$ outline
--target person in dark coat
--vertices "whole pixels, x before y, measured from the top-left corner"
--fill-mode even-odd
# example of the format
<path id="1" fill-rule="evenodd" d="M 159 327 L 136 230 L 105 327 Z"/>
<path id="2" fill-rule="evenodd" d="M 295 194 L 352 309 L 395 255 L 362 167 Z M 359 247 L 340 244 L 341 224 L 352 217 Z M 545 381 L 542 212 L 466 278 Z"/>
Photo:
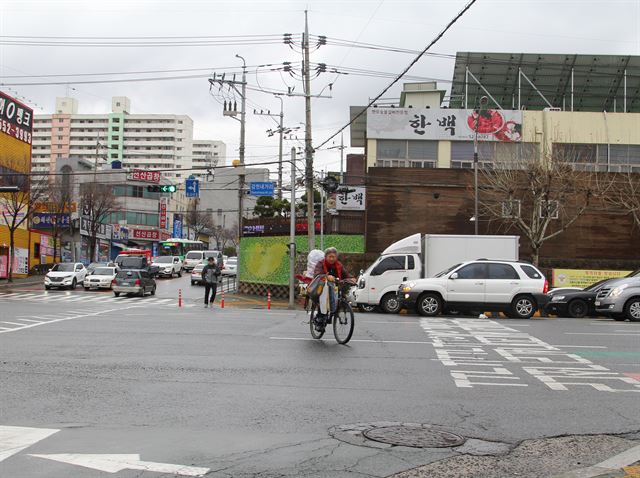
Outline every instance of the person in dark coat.
<path id="1" fill-rule="evenodd" d="M 213 257 L 209 257 L 207 263 L 202 271 L 202 278 L 205 286 L 204 307 L 206 308 L 213 304 L 215 300 L 218 284 L 218 279 L 221 274 L 221 270 L 217 265 Z"/>

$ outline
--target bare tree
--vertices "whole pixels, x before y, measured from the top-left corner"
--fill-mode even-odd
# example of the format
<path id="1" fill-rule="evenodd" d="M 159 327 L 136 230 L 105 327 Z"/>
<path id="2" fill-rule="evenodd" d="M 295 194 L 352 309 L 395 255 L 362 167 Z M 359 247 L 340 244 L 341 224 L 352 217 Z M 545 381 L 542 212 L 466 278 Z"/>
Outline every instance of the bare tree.
<path id="1" fill-rule="evenodd" d="M 630 215 L 633 219 L 636 226 L 640 227 L 640 173 L 628 172 L 612 175 L 611 181 L 605 182 L 601 181 L 601 188 L 604 189 L 601 193 L 605 203 Z"/>
<path id="2" fill-rule="evenodd" d="M 211 233 L 213 230 L 215 225 L 211 211 L 205 211 L 200 208 L 200 203 L 199 199 L 193 199 L 189 204 L 185 216 L 186 225 L 192 229 L 195 233 L 196 238 L 203 233 Z"/>
<path id="3" fill-rule="evenodd" d="M 13 265 L 15 257 L 15 234 L 18 229 L 29 222 L 35 210 L 35 204 L 39 202 L 47 189 L 47 181 L 37 178 L 31 178 L 29 174 L 25 173 L 10 173 L 2 175 L 2 186 L 16 186 L 20 190 L 17 192 L 5 193 L 0 194 L 0 209 L 2 212 L 2 218 L 9 231 L 9 261 L 7 275 L 8 282 L 13 282 Z M 28 159 L 24 158 L 24 163 L 17 164 L 13 168 L 11 164 L 5 166 L 8 170 L 17 171 L 21 169 L 21 164 L 29 164 Z"/>
<path id="4" fill-rule="evenodd" d="M 538 265 L 541 248 L 545 242 L 558 236 L 568 229 L 588 208 L 595 194 L 595 173 L 577 171 L 574 163 L 578 162 L 569 154 L 557 152 L 544 158 L 539 158 L 532 154 L 498 160 L 494 162 L 492 168 L 483 169 L 480 197 L 481 214 L 507 229 L 515 229 L 528 240 L 532 253 L 532 262 Z"/>
<path id="5" fill-rule="evenodd" d="M 95 258 L 97 245 L 97 234 L 104 221 L 109 217 L 111 213 L 119 210 L 119 205 L 116 197 L 113 191 L 113 185 L 96 182 L 81 183 L 81 201 L 82 213 L 89 217 L 88 225 L 89 241 L 89 256 L 92 261 Z"/>
<path id="6" fill-rule="evenodd" d="M 61 236 L 65 229 L 70 226 L 64 224 L 62 220 L 65 215 L 70 215 L 71 211 L 71 191 L 69 185 L 64 183 L 59 177 L 54 182 L 50 184 L 47 193 L 48 204 L 47 205 L 47 212 L 52 213 L 51 230 L 51 235 L 53 239 L 54 252 L 53 261 L 55 263 L 57 259 L 57 253 Z"/>

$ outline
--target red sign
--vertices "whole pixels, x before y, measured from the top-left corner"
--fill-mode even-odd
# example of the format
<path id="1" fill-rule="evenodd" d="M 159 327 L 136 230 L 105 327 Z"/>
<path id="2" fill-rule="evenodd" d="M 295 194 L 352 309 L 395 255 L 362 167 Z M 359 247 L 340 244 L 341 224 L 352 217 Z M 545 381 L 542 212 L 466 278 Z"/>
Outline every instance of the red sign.
<path id="1" fill-rule="evenodd" d="M 158 171 L 146 171 L 138 169 L 134 169 L 131 175 L 131 180 L 138 181 L 154 183 L 159 183 L 161 178 L 161 173 Z"/>
<path id="2" fill-rule="evenodd" d="M 159 223 L 160 229 L 167 229 L 167 202 L 163 199 L 162 199 L 159 204 Z"/>
<path id="3" fill-rule="evenodd" d="M 136 239 L 144 239 L 158 241 L 160 236 L 158 230 L 152 230 L 134 229 L 133 232 L 133 238 Z"/>

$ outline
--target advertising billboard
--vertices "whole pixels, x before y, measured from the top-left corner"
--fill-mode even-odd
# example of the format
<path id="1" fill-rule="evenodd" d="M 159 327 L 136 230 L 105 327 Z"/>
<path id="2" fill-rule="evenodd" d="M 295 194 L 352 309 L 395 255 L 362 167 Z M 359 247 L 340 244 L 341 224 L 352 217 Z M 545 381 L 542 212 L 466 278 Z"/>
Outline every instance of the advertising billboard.
<path id="1" fill-rule="evenodd" d="M 0 173 L 3 173 L 0 185 L 5 186 L 19 186 L 26 191 L 28 184 L 24 183 L 24 178 L 18 179 L 10 173 L 29 173 L 31 169 L 31 154 L 33 110 L 0 90 Z"/>
<path id="2" fill-rule="evenodd" d="M 522 137 L 522 110 L 504 110 L 490 109 L 481 111 L 479 115 L 473 110 L 455 109 L 382 108 L 368 108 L 367 113 L 367 137 L 371 139 L 428 140 L 470 141 L 474 139 L 477 127 L 478 139 L 484 141 L 519 142 Z"/>

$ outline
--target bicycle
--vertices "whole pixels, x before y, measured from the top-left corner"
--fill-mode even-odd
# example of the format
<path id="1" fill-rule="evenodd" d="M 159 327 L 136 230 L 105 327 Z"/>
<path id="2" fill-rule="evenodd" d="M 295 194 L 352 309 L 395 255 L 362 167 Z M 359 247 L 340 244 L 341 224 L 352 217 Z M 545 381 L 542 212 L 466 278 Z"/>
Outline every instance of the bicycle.
<path id="1" fill-rule="evenodd" d="M 347 281 L 338 281 L 337 305 L 334 312 L 327 314 L 327 317 L 321 319 L 316 316 L 319 314 L 319 305 L 316 301 L 312 301 L 309 317 L 310 331 L 313 338 L 318 340 L 322 338 L 326 330 L 326 325 L 333 323 L 333 328 L 334 336 L 337 342 L 343 345 L 348 343 L 352 336 L 354 329 L 354 312 L 346 297 L 347 292 L 353 284 Z"/>

